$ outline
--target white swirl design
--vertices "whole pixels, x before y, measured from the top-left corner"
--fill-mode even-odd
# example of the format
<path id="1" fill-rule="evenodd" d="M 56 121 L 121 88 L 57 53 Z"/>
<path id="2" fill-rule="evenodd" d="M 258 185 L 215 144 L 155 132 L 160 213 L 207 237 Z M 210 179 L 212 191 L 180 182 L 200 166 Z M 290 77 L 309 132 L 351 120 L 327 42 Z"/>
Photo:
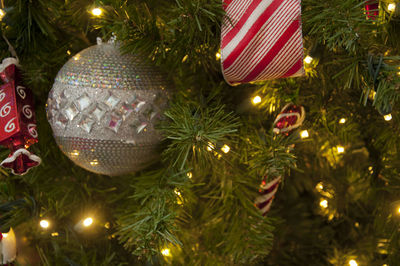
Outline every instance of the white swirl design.
<path id="1" fill-rule="evenodd" d="M 2 89 L 0 92 L 0 102 L 4 99 L 6 95 L 4 91 Z"/>
<path id="2" fill-rule="evenodd" d="M 28 124 L 28 130 L 31 136 L 35 138 L 39 137 L 38 136 L 38 133 L 36 129 L 36 124 Z"/>
<path id="3" fill-rule="evenodd" d="M 1 107 L 0 112 L 0 116 L 3 117 L 7 116 L 10 113 L 11 109 L 10 103 L 12 102 L 9 102 L 7 103 L 3 106 Z"/>
<path id="4" fill-rule="evenodd" d="M 23 105 L 22 111 L 26 118 L 30 119 L 31 117 L 32 119 L 33 114 L 31 108 L 30 110 L 30 105 L 25 105 L 24 107 Z"/>
<path id="5" fill-rule="evenodd" d="M 16 90 L 19 96 L 23 99 L 25 99 L 26 95 L 25 88 L 21 86 L 17 86 Z"/>
<path id="6" fill-rule="evenodd" d="M 13 118 L 6 123 L 8 124 L 6 124 L 4 129 L 5 131 L 5 132 L 9 133 L 15 130 L 16 128 L 16 126 L 14 122 L 12 121 L 16 119 L 15 117 Z"/>

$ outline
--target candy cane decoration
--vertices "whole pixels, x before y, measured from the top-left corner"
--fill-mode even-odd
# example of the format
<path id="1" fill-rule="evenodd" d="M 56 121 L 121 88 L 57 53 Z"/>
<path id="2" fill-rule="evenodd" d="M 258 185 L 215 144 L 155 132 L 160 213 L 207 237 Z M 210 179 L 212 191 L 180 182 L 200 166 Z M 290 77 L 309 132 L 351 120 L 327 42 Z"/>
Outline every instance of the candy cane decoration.
<path id="1" fill-rule="evenodd" d="M 274 179 L 268 183 L 266 183 L 266 179 L 265 181 L 264 179 L 260 187 L 260 192 L 261 196 L 257 197 L 255 201 L 255 205 L 259 208 L 263 216 L 265 216 L 270 209 L 274 198 L 277 191 L 282 178 L 280 177 L 282 176 L 279 176 Z"/>
<path id="2" fill-rule="evenodd" d="M 228 83 L 233 85 L 243 83 L 289 77 L 295 77 L 304 75 L 303 62 L 303 48 L 301 18 L 301 0 L 223 0 L 223 4 L 226 14 L 222 27 L 221 35 L 221 53 L 222 71 L 225 79 Z"/>

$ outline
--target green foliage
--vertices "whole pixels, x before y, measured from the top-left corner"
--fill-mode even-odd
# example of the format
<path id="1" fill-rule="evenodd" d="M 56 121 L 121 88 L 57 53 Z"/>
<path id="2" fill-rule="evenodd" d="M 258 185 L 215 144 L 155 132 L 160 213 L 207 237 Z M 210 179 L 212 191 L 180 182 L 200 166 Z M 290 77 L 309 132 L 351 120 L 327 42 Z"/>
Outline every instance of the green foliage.
<path id="1" fill-rule="evenodd" d="M 1 22 L 1 31 L 15 48 L 24 70 L 24 81 L 35 92 L 40 141 L 30 148 L 43 159 L 43 164 L 22 177 L 13 176 L 0 168 L 0 230 L 7 231 L 12 225 L 18 237 L 27 240 L 29 251 L 21 247 L 18 258 L 27 260 L 33 265 L 153 265 L 348 265 L 350 258 L 362 265 L 396 265 L 399 260 L 400 237 L 398 209 L 400 205 L 400 141 L 398 120 L 400 47 L 398 9 L 394 12 L 388 10 L 388 1 L 380 1 L 379 17 L 374 20 L 366 17 L 364 7 L 367 1 L 351 0 L 302 0 L 302 19 L 305 53 L 314 58 L 305 78 L 284 79 L 230 87 L 223 81 L 219 62 L 215 56 L 220 46 L 220 29 L 224 13 L 220 0 L 141 0 L 129 1 L 115 0 L 81 1 L 5 0 L 6 15 Z M 96 37 L 110 38 L 114 32 L 125 53 L 140 53 L 165 70 L 174 81 L 176 92 L 159 128 L 165 136 L 163 159 L 142 172 L 111 178 L 90 173 L 76 166 L 61 153 L 53 139 L 45 114 L 45 102 L 57 71 L 71 56 L 95 42 Z M 298 130 L 286 136 L 271 133 L 273 122 L 281 107 L 290 101 L 306 107 L 307 117 L 301 129 L 308 129 L 309 139 L 300 139 Z M 283 175 L 285 181 L 278 190 L 268 217 L 262 217 L 253 203 L 263 176 Z M 86 231 L 77 231 L 77 224 L 90 214 L 96 222 Z M 392 108 L 393 121 L 387 122 L 377 110 L 382 111 Z M 3 57 L 10 56 L 8 44 L 2 40 L 0 50 Z M 102 7 L 104 14 L 95 18 L 89 11 L 96 6 Z M 47 231 L 37 225 L 41 219 L 48 219 L 52 225 Z M 259 105 L 252 105 L 250 99 L 258 94 L 263 100 Z M 162 256 L 161 250 L 169 247 L 171 256 Z M 0 154 L 3 159 L 10 153 L 2 147 Z M 221 148 L 225 145 L 231 148 L 227 154 Z M 338 153 L 338 146 L 344 147 L 344 153 Z"/>

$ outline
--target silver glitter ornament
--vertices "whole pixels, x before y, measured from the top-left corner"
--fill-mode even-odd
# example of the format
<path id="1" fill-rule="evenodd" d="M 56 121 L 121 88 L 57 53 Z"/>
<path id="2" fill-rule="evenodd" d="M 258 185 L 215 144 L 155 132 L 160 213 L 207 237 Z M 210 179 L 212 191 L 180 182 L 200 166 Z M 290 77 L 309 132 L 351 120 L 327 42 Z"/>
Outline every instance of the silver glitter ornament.
<path id="1" fill-rule="evenodd" d="M 154 125 L 161 117 L 162 112 L 166 107 L 169 94 L 169 83 L 165 76 L 153 66 L 148 64 L 138 56 L 132 55 L 123 55 L 119 52 L 118 45 L 111 43 L 100 43 L 82 51 L 69 60 L 60 70 L 48 98 L 47 107 L 48 120 L 52 128 L 55 139 L 61 150 L 73 161 L 78 165 L 92 172 L 108 175 L 119 175 L 137 171 L 142 169 L 159 157 L 159 144 L 162 138 L 159 133 L 155 130 Z"/>

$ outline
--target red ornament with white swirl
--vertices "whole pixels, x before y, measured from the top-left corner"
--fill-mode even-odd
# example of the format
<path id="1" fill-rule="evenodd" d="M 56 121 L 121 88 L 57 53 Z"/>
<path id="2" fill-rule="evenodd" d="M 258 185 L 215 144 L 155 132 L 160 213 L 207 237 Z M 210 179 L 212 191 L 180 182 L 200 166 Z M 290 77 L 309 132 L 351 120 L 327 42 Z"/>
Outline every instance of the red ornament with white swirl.
<path id="1" fill-rule="evenodd" d="M 32 154 L 26 149 L 30 146 L 38 141 L 38 135 L 36 129 L 36 121 L 33 106 L 33 95 L 30 89 L 23 86 L 21 78 L 17 60 L 13 58 L 6 58 L 0 66 L 0 76 L 5 84 L 0 87 L 0 144 L 7 147 L 11 150 L 9 157 L 4 160 L 0 165 L 6 168 L 10 168 L 13 174 L 21 175 L 26 173 L 29 169 L 40 164 L 41 160 L 38 156 Z"/>
<path id="2" fill-rule="evenodd" d="M 283 133 L 288 134 L 293 130 L 301 126 L 303 122 L 305 119 L 305 111 L 304 107 L 300 106 L 297 106 L 293 104 L 288 104 L 283 107 L 283 108 L 280 113 L 276 118 L 274 122 L 274 127 L 273 132 L 277 134 Z"/>

